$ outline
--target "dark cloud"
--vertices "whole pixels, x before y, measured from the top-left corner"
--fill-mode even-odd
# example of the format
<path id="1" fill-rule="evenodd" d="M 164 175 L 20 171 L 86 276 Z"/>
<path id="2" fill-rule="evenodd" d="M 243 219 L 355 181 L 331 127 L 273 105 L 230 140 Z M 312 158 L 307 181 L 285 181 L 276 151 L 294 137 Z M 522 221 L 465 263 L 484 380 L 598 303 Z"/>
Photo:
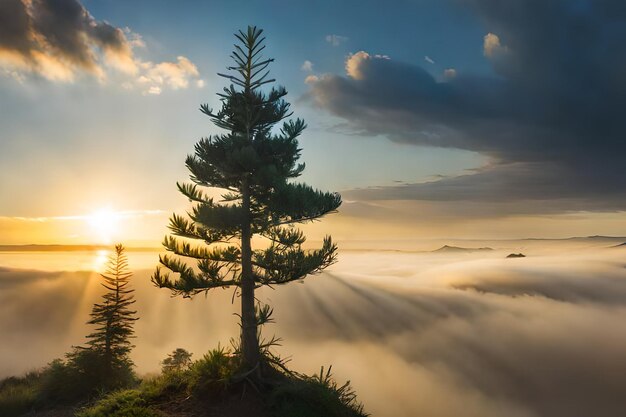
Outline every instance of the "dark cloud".
<path id="1" fill-rule="evenodd" d="M 202 89 L 204 83 L 195 64 L 183 56 L 178 56 L 175 62 L 157 62 L 143 61 L 134 55 L 133 47 L 145 46 L 141 37 L 127 28 L 120 28 L 94 18 L 78 0 L 3 0 L 0 4 L 0 65 L 18 81 L 23 82 L 25 73 L 33 73 L 55 81 L 73 81 L 80 72 L 86 72 L 103 81 L 108 75 L 107 69 L 111 67 L 132 78 L 120 83 L 124 89 L 140 89 L 142 93 L 158 95 L 165 89 L 185 89 L 192 85 Z"/>
<path id="2" fill-rule="evenodd" d="M 0 48 L 9 51 L 19 54 L 27 53 L 33 43 L 30 39 L 30 18 L 22 1 L 20 0 L 3 0 L 0 4 Z"/>
<path id="3" fill-rule="evenodd" d="M 418 66 L 360 52 L 349 57 L 346 63 L 347 77 L 326 75 L 311 83 L 310 97 L 321 107 L 351 123 L 355 130 L 373 135 L 384 135 L 395 141 L 412 144 L 456 148 L 479 152 L 492 158 L 490 165 L 475 175 L 428 184 L 394 188 L 391 192 L 381 189 L 370 191 L 370 197 L 377 198 L 387 193 L 403 194 L 406 199 L 457 199 L 451 193 L 455 187 L 462 185 L 461 200 L 476 187 L 481 198 L 500 200 L 577 199 L 593 210 L 624 209 L 626 202 L 623 186 L 626 181 L 626 119 L 622 115 L 626 100 L 626 14 L 620 1 L 593 2 L 581 1 L 529 1 L 512 4 L 489 0 L 462 1 L 485 22 L 484 54 L 492 64 L 494 75 L 488 77 L 456 72 L 456 76 L 441 82 Z"/>
<path id="4" fill-rule="evenodd" d="M 624 177 L 621 166 L 599 167 L 582 167 L 571 169 L 557 162 L 550 163 L 538 162 L 514 162 L 493 164 L 470 173 L 429 182 L 357 189 L 343 192 L 345 198 L 363 200 L 401 200 L 408 199 L 438 202 L 460 201 L 478 203 L 483 202 L 491 205 L 492 210 L 488 207 L 484 207 L 480 210 L 490 215 L 509 214 L 557 213 L 571 211 L 618 211 L 626 208 L 626 195 L 623 191 Z M 467 208 L 459 207 L 460 215 Z"/>
<path id="5" fill-rule="evenodd" d="M 127 72 L 133 73 L 137 71 L 133 56 L 131 45 L 123 30 L 93 18 L 78 0 L 3 0 L 0 10 L 0 58 L 19 69 L 24 69 L 40 74 L 47 78 L 67 80 L 73 78 L 76 69 L 86 70 L 101 77 L 102 73 L 101 63 L 105 62 Z M 102 60 L 99 56 L 96 47 L 106 55 Z"/>
<path id="6" fill-rule="evenodd" d="M 105 50 L 109 50 L 124 54 L 132 55 L 131 49 L 124 33 L 121 29 L 112 26 L 106 22 L 96 21 L 77 0 L 34 0 L 31 7 L 33 28 L 34 32 L 44 37 L 49 46 L 62 56 L 69 60 L 87 68 L 95 67 L 96 61 L 92 49 L 92 44 L 99 46 Z"/>

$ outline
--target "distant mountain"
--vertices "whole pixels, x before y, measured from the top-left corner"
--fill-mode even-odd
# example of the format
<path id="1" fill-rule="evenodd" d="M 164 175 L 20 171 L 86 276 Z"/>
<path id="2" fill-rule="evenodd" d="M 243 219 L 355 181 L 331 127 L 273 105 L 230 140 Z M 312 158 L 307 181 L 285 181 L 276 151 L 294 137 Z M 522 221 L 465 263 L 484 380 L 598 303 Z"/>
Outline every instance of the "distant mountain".
<path id="1" fill-rule="evenodd" d="M 564 238 L 527 238 L 521 240 L 534 241 L 626 241 L 626 237 L 618 236 L 591 235 L 593 236 L 584 236 Z"/>
<path id="2" fill-rule="evenodd" d="M 626 247 L 626 242 L 619 244 L 611 247 L 615 248 Z"/>
<path id="3" fill-rule="evenodd" d="M 445 245 L 440 248 L 433 251 L 432 252 L 434 253 L 451 252 L 449 253 L 467 252 L 492 251 L 493 249 L 488 247 L 474 248 L 468 248 Z"/>
<path id="4" fill-rule="evenodd" d="M 508 257 L 505 258 L 523 258 L 527 256 L 522 253 L 512 253 L 506 256 Z"/>

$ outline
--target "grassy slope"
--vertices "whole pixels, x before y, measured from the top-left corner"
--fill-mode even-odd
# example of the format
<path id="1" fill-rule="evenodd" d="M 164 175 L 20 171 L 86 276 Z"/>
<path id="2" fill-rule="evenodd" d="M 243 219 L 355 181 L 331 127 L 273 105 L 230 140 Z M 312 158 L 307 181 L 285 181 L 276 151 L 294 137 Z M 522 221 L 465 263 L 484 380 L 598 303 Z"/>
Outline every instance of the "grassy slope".
<path id="1" fill-rule="evenodd" d="M 68 417 L 155 417 L 173 416 L 232 417 L 357 417 L 366 415 L 348 384 L 339 387 L 328 372 L 311 377 L 273 368 L 271 380 L 254 383 L 237 375 L 238 364 L 235 356 L 219 349 L 212 351 L 185 369 L 167 372 L 157 376 L 143 379 L 137 386 L 108 393 L 92 399 L 77 401 L 72 404 L 57 404 L 46 398 L 45 386 L 46 370 L 29 374 L 21 378 L 9 378 L 0 382 L 0 415 L 4 417 L 21 416 Z"/>

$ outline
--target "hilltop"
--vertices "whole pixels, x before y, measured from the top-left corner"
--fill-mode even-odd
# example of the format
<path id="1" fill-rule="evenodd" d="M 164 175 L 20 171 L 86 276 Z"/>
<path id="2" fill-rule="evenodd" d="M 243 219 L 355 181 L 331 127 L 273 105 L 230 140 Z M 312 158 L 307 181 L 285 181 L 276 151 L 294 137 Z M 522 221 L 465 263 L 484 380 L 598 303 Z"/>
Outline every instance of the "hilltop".
<path id="1" fill-rule="evenodd" d="M 489 247 L 471 248 L 460 247 L 454 246 L 444 245 L 438 249 L 431 251 L 434 253 L 451 252 L 455 253 L 462 252 L 477 252 L 492 251 L 493 249 Z"/>
<path id="2" fill-rule="evenodd" d="M 4 417 L 168 417 L 363 417 L 367 416 L 349 384 L 338 385 L 332 377 L 331 369 L 321 368 L 319 375 L 309 376 L 290 371 L 280 361 L 266 370 L 266 375 L 261 381 L 246 374 L 240 374 L 238 356 L 223 348 L 217 348 L 210 351 L 200 359 L 186 366 L 168 370 L 164 369 L 161 374 L 136 380 L 131 386 L 102 394 L 96 394 L 89 398 L 77 397 L 72 384 L 79 382 L 71 379 L 64 373 L 59 373 L 58 362 L 38 371 L 32 372 L 23 377 L 11 377 L 0 381 L 0 414 Z"/>

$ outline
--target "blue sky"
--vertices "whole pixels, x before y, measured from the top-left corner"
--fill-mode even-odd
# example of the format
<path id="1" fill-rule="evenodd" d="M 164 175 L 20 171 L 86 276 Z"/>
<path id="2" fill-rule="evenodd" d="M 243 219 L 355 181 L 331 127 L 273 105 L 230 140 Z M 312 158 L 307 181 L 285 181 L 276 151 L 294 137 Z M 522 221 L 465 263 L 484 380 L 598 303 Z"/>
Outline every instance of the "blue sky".
<path id="1" fill-rule="evenodd" d="M 0 125 L 0 187 L 3 191 L 0 213 L 5 219 L 80 215 L 108 205 L 120 210 L 174 210 L 185 206 L 172 184 L 187 177 L 183 162 L 197 140 L 217 131 L 197 109 L 202 102 L 217 106 L 216 95 L 226 83 L 215 74 L 228 66 L 234 31 L 252 23 L 266 29 L 267 56 L 275 58 L 271 74 L 288 89 L 294 113 L 310 125 L 301 140 L 307 170 L 301 179 L 321 188 L 344 193 L 344 218 L 382 221 L 391 217 L 413 224 L 413 213 L 423 213 L 427 222 L 446 224 L 445 233 L 456 234 L 449 223 L 519 218 L 542 225 L 547 215 L 571 225 L 574 215 L 581 230 L 588 230 L 601 215 L 603 228 L 623 223 L 625 202 L 620 186 L 626 178 L 623 167 L 623 127 L 614 109 L 625 102 L 623 71 L 626 61 L 619 45 L 626 39 L 625 12 L 618 1 L 597 4 L 586 1 L 525 2 L 506 5 L 493 0 L 302 2 L 168 1 L 36 0 L 27 8 L 21 0 L 6 0 L 0 12 Z M 24 12 L 24 27 L 19 26 L 18 12 Z"/>

